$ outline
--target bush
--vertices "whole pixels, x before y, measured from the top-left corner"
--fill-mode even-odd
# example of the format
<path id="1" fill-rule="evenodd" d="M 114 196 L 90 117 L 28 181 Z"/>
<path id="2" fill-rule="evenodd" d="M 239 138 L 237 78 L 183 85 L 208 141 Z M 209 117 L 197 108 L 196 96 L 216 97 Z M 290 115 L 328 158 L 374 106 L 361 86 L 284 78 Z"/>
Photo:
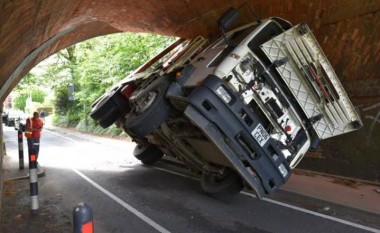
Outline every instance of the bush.
<path id="1" fill-rule="evenodd" d="M 89 118 L 88 120 L 87 118 L 87 125 L 85 119 L 82 119 L 76 127 L 76 128 L 79 132 L 86 133 L 94 134 L 99 135 L 118 136 L 122 136 L 123 134 L 123 130 L 119 128 L 117 128 L 114 124 L 109 127 L 105 129 L 103 128 L 94 121 L 93 120 Z"/>
<path id="2" fill-rule="evenodd" d="M 52 124 L 55 126 L 62 127 L 66 127 L 67 123 L 67 121 L 66 116 L 61 115 L 57 114 L 55 114 L 53 115 Z"/>
<path id="3" fill-rule="evenodd" d="M 43 111 L 45 112 L 45 116 L 47 116 L 53 113 L 53 108 L 49 106 L 40 106 L 42 107 L 38 107 L 36 110 L 36 111 L 41 113 Z"/>
<path id="4" fill-rule="evenodd" d="M 66 115 L 54 114 L 53 116 L 52 123 L 54 126 L 70 128 L 68 127 L 76 127 L 80 119 L 78 115 L 67 113 Z"/>

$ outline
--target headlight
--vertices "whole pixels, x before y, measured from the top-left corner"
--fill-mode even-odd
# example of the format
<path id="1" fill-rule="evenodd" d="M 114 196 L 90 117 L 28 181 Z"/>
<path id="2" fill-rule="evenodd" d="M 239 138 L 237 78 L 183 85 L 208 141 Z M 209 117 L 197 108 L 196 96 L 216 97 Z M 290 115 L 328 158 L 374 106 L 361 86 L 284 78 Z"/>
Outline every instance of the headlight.
<path id="1" fill-rule="evenodd" d="M 288 175 L 288 172 L 286 168 L 283 164 L 280 164 L 278 168 L 279 168 L 280 171 L 284 178 L 285 177 Z"/>
<path id="2" fill-rule="evenodd" d="M 223 86 L 221 86 L 217 88 L 216 92 L 220 98 L 221 98 L 227 103 L 229 103 L 232 99 L 232 98 L 228 93 Z"/>

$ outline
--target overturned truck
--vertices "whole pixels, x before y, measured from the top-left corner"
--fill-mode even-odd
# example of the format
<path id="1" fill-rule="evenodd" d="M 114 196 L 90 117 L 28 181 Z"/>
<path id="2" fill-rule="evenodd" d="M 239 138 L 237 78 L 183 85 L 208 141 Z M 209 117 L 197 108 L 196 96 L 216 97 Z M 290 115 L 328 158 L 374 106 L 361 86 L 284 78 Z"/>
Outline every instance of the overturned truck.
<path id="1" fill-rule="evenodd" d="M 277 189 L 288 180 L 292 171 L 308 150 L 315 150 L 321 140 L 356 130 L 362 127 L 362 123 L 330 64 L 308 26 L 304 23 L 294 26 L 286 20 L 276 17 L 256 21 L 226 32 L 237 14 L 236 10 L 231 9 L 218 20 L 222 36 L 211 42 L 201 37 L 189 40 L 179 39 L 100 97 L 92 105 L 91 117 L 103 127 L 108 127 L 114 123 L 121 127 L 137 144 L 133 154 L 145 164 L 151 164 L 162 158 L 164 154 L 182 162 L 190 169 L 202 175 L 201 186 L 205 192 L 212 195 L 231 194 L 239 192 L 244 186 L 253 190 L 258 198 Z"/>

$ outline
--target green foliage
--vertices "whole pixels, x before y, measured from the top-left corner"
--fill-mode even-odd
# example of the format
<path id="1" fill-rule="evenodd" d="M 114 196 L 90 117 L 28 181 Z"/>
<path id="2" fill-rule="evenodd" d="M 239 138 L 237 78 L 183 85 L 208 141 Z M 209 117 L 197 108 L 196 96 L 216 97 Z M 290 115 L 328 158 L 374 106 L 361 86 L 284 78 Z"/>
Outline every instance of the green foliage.
<path id="1" fill-rule="evenodd" d="M 124 134 L 122 130 L 114 125 L 111 126 L 105 129 L 103 128 L 91 119 L 87 119 L 87 121 L 86 123 L 86 119 L 82 119 L 76 127 L 76 129 L 80 132 L 93 134 L 98 135 L 120 136 L 121 136 L 125 135 Z"/>
<path id="2" fill-rule="evenodd" d="M 65 117 L 66 116 L 59 115 L 61 114 L 53 114 L 52 123 L 52 124 L 56 126 L 66 127 L 67 123 L 67 121 Z"/>
<path id="3" fill-rule="evenodd" d="M 31 89 L 27 90 L 23 90 L 17 93 L 13 100 L 12 106 L 16 109 L 21 109 L 19 110 L 25 111 L 26 103 L 26 101 L 30 95 L 31 97 L 33 102 L 43 103 L 45 99 L 46 93 L 41 90 L 35 89 Z"/>
<path id="4" fill-rule="evenodd" d="M 58 114 L 54 114 L 53 117 L 52 121 L 53 125 L 67 128 L 70 127 L 75 127 L 78 123 L 80 120 L 79 116 L 78 114 L 74 114 L 70 111 L 69 111 L 64 115 Z"/>
<path id="5" fill-rule="evenodd" d="M 77 60 L 78 80 L 82 91 L 76 93 L 76 96 L 83 105 L 88 106 L 107 90 L 111 86 L 125 77 L 131 72 L 156 54 L 170 43 L 174 39 L 157 35 L 126 33 L 120 33 L 118 34 L 108 35 L 104 37 L 100 37 L 78 44 Z"/>
<path id="6" fill-rule="evenodd" d="M 25 90 L 38 87 L 38 76 L 32 73 L 28 73 L 22 80 L 15 88 L 14 91 L 19 92 L 25 92 Z"/>
<path id="7" fill-rule="evenodd" d="M 74 108 L 75 106 L 75 102 L 73 101 L 69 101 L 69 99 L 68 88 L 64 86 L 59 86 L 61 87 L 56 87 L 55 92 L 55 101 L 54 99 L 55 112 L 61 115 L 65 115 L 69 110 Z"/>
<path id="8" fill-rule="evenodd" d="M 12 100 L 12 104 L 13 108 L 18 109 L 23 111 L 25 110 L 26 102 L 27 97 L 28 99 L 28 94 L 26 93 L 20 93 Z"/>
<path id="9" fill-rule="evenodd" d="M 53 112 L 53 108 L 50 106 L 39 106 L 41 107 L 37 107 L 36 111 L 41 113 L 42 111 L 45 112 L 45 116 L 51 115 Z"/>
<path id="10" fill-rule="evenodd" d="M 28 74 L 20 83 L 17 88 L 19 90 L 26 90 L 32 87 L 45 88 L 54 94 L 53 103 L 56 115 L 53 122 L 62 126 L 69 126 L 74 124 L 87 117 L 91 109 L 91 104 L 110 87 L 128 75 L 142 64 L 155 55 L 171 43 L 175 39 L 158 35 L 146 34 L 124 33 L 119 33 L 110 35 L 94 38 L 63 49 L 44 61 L 38 68 L 38 72 Z M 68 84 L 74 84 L 75 88 L 75 101 L 69 101 L 68 94 Z M 23 100 L 18 100 L 17 106 L 21 109 L 25 109 L 25 104 L 22 105 Z"/>

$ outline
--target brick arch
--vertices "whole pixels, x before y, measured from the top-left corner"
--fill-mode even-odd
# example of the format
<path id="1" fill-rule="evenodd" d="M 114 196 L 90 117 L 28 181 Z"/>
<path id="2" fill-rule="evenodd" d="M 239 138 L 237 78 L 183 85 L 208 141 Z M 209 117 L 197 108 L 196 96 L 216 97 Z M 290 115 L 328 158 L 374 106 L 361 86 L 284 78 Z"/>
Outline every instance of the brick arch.
<path id="1" fill-rule="evenodd" d="M 0 98 L 4 99 L 13 88 L 30 69 L 43 59 L 62 48 L 89 38 L 120 31 L 143 32 L 148 32 L 185 37 L 191 37 L 200 34 L 206 36 L 215 35 L 217 31 L 216 20 L 229 6 L 242 6 L 242 13 L 241 22 L 253 19 L 252 10 L 260 17 L 281 16 L 296 24 L 304 20 L 310 25 L 351 96 L 360 97 L 380 97 L 380 82 L 378 77 L 380 56 L 380 23 L 380 0 L 366 0 L 360 1 L 354 0 L 340 1 L 320 0 L 309 1 L 299 0 L 281 1 L 277 0 L 259 1 L 227 0 L 196 0 L 188 1 L 166 0 L 161 1 L 135 0 L 124 1 L 118 0 L 101 1 L 89 0 L 77 1 L 73 0 L 61 1 L 4 0 L 0 6 Z M 368 87 L 364 88 L 366 83 L 371 83 Z"/>
<path id="2" fill-rule="evenodd" d="M 198 35 L 212 36 L 218 33 L 216 19 L 227 9 L 232 6 L 242 8 L 240 24 L 254 19 L 252 11 L 261 18 L 280 16 L 296 24 L 303 21 L 309 24 L 328 57 L 351 98 L 361 114 L 365 126 L 363 130 L 321 142 L 322 153 L 314 158 L 307 156 L 300 165 L 305 168 L 342 175 L 354 176 L 378 181 L 379 159 L 380 148 L 378 144 L 380 121 L 380 13 L 380 0 L 342 0 L 338 1 L 324 0 L 159 0 L 67 0 L 63 1 L 45 0 L 1 0 L 0 5 L 0 101 L 2 102 L 14 87 L 28 71 L 45 58 L 59 50 L 75 43 L 97 36 L 121 31 L 140 32 L 149 32 L 188 38 Z"/>

